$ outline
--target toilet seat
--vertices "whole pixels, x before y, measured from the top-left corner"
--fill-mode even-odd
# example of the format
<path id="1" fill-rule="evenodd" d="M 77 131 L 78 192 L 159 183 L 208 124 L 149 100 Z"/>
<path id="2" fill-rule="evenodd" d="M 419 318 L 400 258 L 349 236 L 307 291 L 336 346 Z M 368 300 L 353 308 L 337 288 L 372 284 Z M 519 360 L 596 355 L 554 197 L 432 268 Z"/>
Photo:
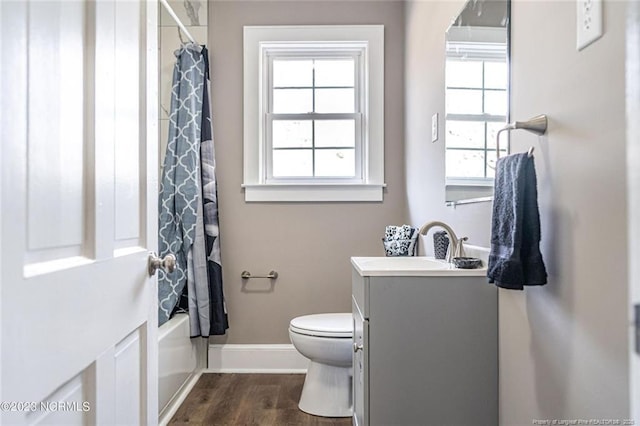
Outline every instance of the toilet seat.
<path id="1" fill-rule="evenodd" d="M 352 315 L 348 313 L 335 313 L 331 314 L 320 314 L 308 315 L 295 318 L 290 322 L 290 330 L 295 333 L 309 336 L 343 338 L 352 338 L 353 334 L 353 328 Z"/>

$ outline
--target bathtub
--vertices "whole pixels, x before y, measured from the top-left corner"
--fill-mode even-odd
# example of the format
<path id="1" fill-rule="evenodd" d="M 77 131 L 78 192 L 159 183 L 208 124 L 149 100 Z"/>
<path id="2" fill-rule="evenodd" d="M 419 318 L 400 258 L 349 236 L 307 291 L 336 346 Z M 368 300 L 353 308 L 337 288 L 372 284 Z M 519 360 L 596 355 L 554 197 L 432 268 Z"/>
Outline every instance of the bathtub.
<path id="1" fill-rule="evenodd" d="M 159 402 L 159 425 L 167 424 L 187 395 L 199 377 L 204 366 L 203 361 L 206 355 L 206 339 L 190 339 L 189 326 L 189 319 L 187 314 L 178 314 L 160 327 L 158 332 L 159 344 L 158 374 L 159 380 L 158 386 Z"/>

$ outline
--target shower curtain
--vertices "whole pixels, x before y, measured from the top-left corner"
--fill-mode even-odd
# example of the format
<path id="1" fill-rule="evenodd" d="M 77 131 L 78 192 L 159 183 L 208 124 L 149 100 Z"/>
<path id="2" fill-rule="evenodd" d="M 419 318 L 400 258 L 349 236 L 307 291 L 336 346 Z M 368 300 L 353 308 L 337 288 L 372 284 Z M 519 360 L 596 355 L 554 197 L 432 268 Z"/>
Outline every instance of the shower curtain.
<path id="1" fill-rule="evenodd" d="M 191 337 L 225 334 L 228 324 L 222 284 L 222 271 L 220 259 L 217 197 L 215 173 L 215 154 L 213 144 L 208 88 L 209 73 L 207 48 L 188 43 L 176 51 L 177 62 L 174 66 L 168 141 L 161 183 L 159 210 L 159 251 L 161 257 L 171 252 L 177 256 L 177 266 L 173 273 L 159 272 L 159 325 L 163 324 L 177 311 L 189 312 Z"/>

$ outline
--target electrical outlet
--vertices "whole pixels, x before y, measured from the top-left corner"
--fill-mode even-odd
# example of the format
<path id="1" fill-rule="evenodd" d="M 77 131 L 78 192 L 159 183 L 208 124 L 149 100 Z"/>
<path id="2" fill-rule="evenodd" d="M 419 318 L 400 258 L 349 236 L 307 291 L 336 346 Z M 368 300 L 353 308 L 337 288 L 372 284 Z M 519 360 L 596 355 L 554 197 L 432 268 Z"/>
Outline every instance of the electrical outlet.
<path id="1" fill-rule="evenodd" d="M 581 50 L 588 46 L 603 35 L 603 4 L 602 0 L 577 0 L 577 22 L 577 49 Z"/>
<path id="2" fill-rule="evenodd" d="M 432 142 L 436 142 L 438 139 L 438 113 L 435 113 L 432 117 Z"/>

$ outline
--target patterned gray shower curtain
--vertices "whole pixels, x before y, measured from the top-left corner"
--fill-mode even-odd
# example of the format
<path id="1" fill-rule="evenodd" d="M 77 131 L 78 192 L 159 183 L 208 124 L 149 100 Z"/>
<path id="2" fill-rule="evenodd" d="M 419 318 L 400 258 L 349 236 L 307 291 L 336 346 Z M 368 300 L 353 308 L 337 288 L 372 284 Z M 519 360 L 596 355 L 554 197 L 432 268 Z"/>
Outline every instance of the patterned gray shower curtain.
<path id="1" fill-rule="evenodd" d="M 174 67 L 168 142 L 161 183 L 159 225 L 159 251 L 161 256 L 174 252 L 177 259 L 177 269 L 171 274 L 159 271 L 159 325 L 164 324 L 175 311 L 188 311 L 190 319 L 191 336 L 206 337 L 213 334 L 224 334 L 228 325 L 222 285 L 222 272 L 220 258 L 215 162 L 208 91 L 208 53 L 207 48 L 189 44 L 176 51 L 177 61 Z"/>

